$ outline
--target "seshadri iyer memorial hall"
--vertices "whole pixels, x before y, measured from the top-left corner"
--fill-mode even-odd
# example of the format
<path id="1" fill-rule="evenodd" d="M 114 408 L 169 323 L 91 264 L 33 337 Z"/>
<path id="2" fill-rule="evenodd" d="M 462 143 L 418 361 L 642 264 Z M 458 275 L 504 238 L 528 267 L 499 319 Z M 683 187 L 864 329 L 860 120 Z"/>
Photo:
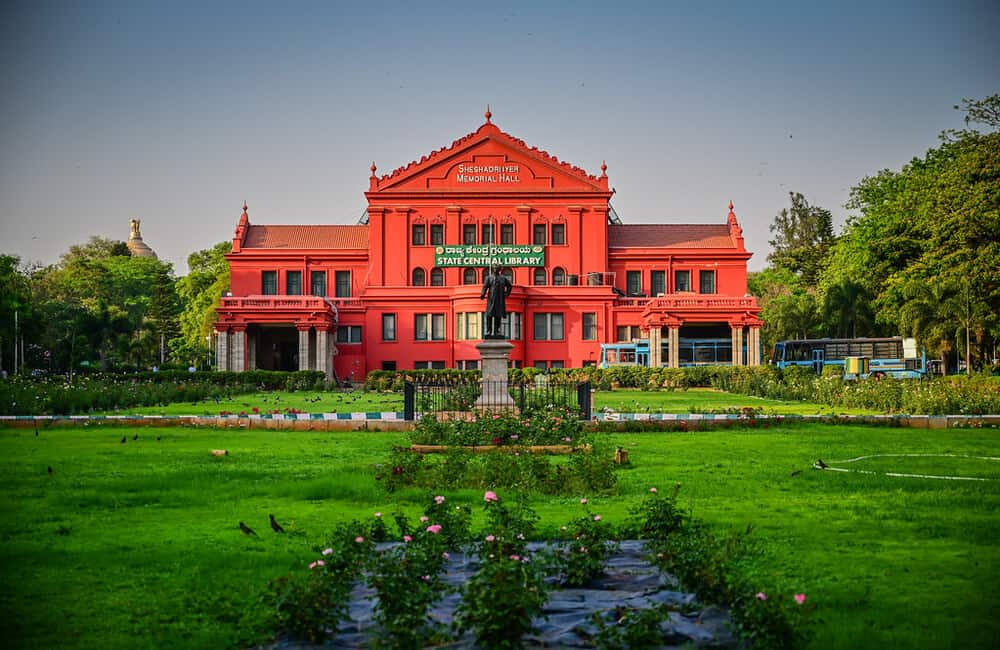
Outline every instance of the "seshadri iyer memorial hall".
<path id="1" fill-rule="evenodd" d="M 217 367 L 223 371 L 320 369 L 330 378 L 362 380 L 369 371 L 379 369 L 448 368 L 477 369 L 480 356 L 475 346 L 483 339 L 485 301 L 480 298 L 485 273 L 493 264 L 513 282 L 503 328 L 513 346 L 509 362 L 515 367 L 553 368 L 628 364 L 675 367 L 702 364 L 757 365 L 760 361 L 760 306 L 747 292 L 747 249 L 731 202 L 727 218 L 711 224 L 624 224 L 613 211 L 606 165 L 594 176 L 498 129 L 487 111 L 485 123 L 474 132 L 385 176 L 372 163 L 365 214 L 357 225 L 263 225 L 252 223 L 245 204 L 237 226 L 230 255 L 231 287 L 218 309 L 215 327 Z"/>

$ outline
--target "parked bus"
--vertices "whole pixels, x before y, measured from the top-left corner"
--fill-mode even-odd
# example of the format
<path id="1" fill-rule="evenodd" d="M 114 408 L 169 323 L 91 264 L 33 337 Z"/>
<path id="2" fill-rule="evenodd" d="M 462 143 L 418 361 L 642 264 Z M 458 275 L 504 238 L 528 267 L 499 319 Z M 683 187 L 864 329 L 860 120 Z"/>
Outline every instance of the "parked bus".
<path id="1" fill-rule="evenodd" d="M 915 339 L 899 337 L 881 338 L 821 339 L 781 341 L 775 345 L 772 363 L 782 369 L 791 366 L 811 367 L 820 375 L 825 366 L 839 366 L 844 368 L 844 379 L 854 379 L 868 377 L 922 378 L 927 374 L 926 351 L 918 349 Z"/>

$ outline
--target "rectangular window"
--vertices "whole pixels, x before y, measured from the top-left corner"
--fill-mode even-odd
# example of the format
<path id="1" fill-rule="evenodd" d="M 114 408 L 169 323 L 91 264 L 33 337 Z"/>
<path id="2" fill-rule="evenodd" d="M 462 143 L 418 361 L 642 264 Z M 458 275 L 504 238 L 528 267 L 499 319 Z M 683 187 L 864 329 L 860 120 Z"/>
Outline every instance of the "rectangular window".
<path id="1" fill-rule="evenodd" d="M 560 360 L 552 360 L 550 363 L 550 368 L 554 369 L 559 368 L 564 368 L 564 361 Z"/>
<path id="2" fill-rule="evenodd" d="M 627 326 L 618 326 L 616 329 L 616 342 L 626 342 L 630 340 L 629 336 L 630 328 Z"/>
<path id="3" fill-rule="evenodd" d="M 262 271 L 262 295 L 277 295 L 278 291 L 277 271 Z"/>
<path id="4" fill-rule="evenodd" d="M 543 223 L 533 225 L 533 238 L 532 243 L 535 245 L 546 245 L 546 235 L 547 225 Z"/>
<path id="5" fill-rule="evenodd" d="M 463 232 L 463 244 L 468 245 L 473 245 L 477 243 L 476 238 L 476 224 L 464 224 L 462 232 Z"/>
<path id="6" fill-rule="evenodd" d="M 699 283 L 700 293 L 705 294 L 716 294 L 715 279 L 715 271 L 711 270 L 701 270 L 699 273 Z"/>
<path id="7" fill-rule="evenodd" d="M 642 271 L 627 271 L 626 278 L 626 292 L 628 296 L 642 296 Z"/>
<path id="8" fill-rule="evenodd" d="M 337 343 L 351 344 L 362 343 L 362 326 L 358 325 L 340 325 L 337 329 L 336 339 Z"/>
<path id="9" fill-rule="evenodd" d="M 501 240 L 500 244 L 514 244 L 514 224 L 501 224 L 500 231 Z"/>
<path id="10" fill-rule="evenodd" d="M 585 312 L 582 319 L 582 340 L 596 340 L 597 336 L 597 313 Z"/>
<path id="11" fill-rule="evenodd" d="M 420 341 L 433 340 L 437 341 L 445 339 L 445 314 L 416 314 L 414 322 L 414 339 Z"/>
<path id="12" fill-rule="evenodd" d="M 618 326 L 616 330 L 616 335 L 617 342 L 629 342 L 635 339 L 640 339 L 642 334 L 640 326 Z"/>
<path id="13" fill-rule="evenodd" d="M 384 313 L 382 316 L 382 339 L 385 341 L 396 341 L 396 313 Z"/>
<path id="14" fill-rule="evenodd" d="M 481 244 L 487 244 L 496 243 L 494 237 L 494 224 L 482 224 L 481 229 Z"/>
<path id="15" fill-rule="evenodd" d="M 465 314 L 465 328 L 463 332 L 464 338 L 467 340 L 478 340 L 482 338 L 481 312 L 470 312 Z"/>
<path id="16" fill-rule="evenodd" d="M 286 271 L 286 295 L 302 295 L 302 271 Z"/>
<path id="17" fill-rule="evenodd" d="M 464 370 L 479 370 L 479 364 L 478 360 L 467 360 L 461 361 L 457 361 L 457 368 Z"/>
<path id="18" fill-rule="evenodd" d="M 674 275 L 674 292 L 687 292 L 691 291 L 690 280 L 690 271 L 686 270 L 677 270 Z"/>
<path id="19" fill-rule="evenodd" d="M 381 365 L 381 370 L 394 371 L 397 369 L 397 365 L 395 361 L 383 361 Z"/>
<path id="20" fill-rule="evenodd" d="M 414 365 L 415 369 L 430 369 L 441 370 L 445 369 L 445 361 L 416 361 Z"/>
<path id="21" fill-rule="evenodd" d="M 665 275 L 665 271 L 657 271 L 655 270 L 651 272 L 651 296 L 655 297 L 666 293 Z"/>
<path id="22" fill-rule="evenodd" d="M 414 224 L 412 227 L 412 238 L 411 236 L 412 245 L 421 246 L 426 244 L 426 232 L 424 224 Z"/>
<path id="23" fill-rule="evenodd" d="M 551 231 L 551 243 L 554 245 L 562 245 L 566 243 L 565 234 L 565 224 L 555 223 L 557 224 L 552 224 Z"/>
<path id="24" fill-rule="evenodd" d="M 335 271 L 335 297 L 351 297 L 351 271 Z"/>
<path id="25" fill-rule="evenodd" d="M 539 370 L 547 370 L 548 364 L 547 366 L 547 361 L 536 361 L 533 363 L 533 367 Z"/>
<path id="26" fill-rule="evenodd" d="M 534 316 L 534 340 L 563 340 L 564 336 L 563 319 L 563 313 L 536 313 Z"/>
<path id="27" fill-rule="evenodd" d="M 444 224 L 432 224 L 430 228 L 431 245 L 444 245 Z"/>
<path id="28" fill-rule="evenodd" d="M 325 271 L 311 271 L 311 295 L 315 296 L 326 297 L 326 278 L 327 276 Z"/>

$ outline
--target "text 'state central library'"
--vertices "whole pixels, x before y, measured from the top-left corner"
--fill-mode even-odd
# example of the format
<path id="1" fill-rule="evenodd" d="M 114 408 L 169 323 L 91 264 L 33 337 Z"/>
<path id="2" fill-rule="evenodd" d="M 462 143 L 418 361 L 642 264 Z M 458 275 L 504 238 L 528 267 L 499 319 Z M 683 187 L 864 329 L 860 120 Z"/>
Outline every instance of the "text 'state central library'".
<path id="1" fill-rule="evenodd" d="M 475 346 L 483 337 L 485 301 L 480 296 L 485 271 L 493 262 L 513 281 L 504 327 L 513 347 L 509 360 L 514 367 L 550 368 L 629 364 L 676 367 L 698 364 L 757 365 L 760 359 L 760 307 L 747 292 L 747 249 L 732 204 L 723 224 L 622 224 L 608 203 L 612 195 L 605 166 L 596 177 L 501 131 L 486 115 L 486 122 L 474 132 L 387 175 L 378 176 L 372 164 L 366 214 L 358 225 L 252 225 L 244 205 L 229 256 L 232 286 L 218 308 L 216 348 L 219 370 L 322 370 L 331 378 L 361 380 L 372 369 L 477 368 L 480 356 Z"/>

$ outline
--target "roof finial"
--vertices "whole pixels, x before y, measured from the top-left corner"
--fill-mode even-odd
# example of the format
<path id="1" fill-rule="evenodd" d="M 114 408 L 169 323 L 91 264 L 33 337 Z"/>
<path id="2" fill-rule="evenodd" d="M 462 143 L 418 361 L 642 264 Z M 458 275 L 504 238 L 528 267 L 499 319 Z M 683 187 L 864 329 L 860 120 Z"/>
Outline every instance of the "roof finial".
<path id="1" fill-rule="evenodd" d="M 372 161 L 370 168 L 372 175 L 374 176 L 377 169 L 375 162 L 376 161 Z"/>
<path id="2" fill-rule="evenodd" d="M 732 200 L 730 200 L 729 205 L 729 207 L 728 205 L 730 211 L 733 211 L 734 207 Z"/>
<path id="3" fill-rule="evenodd" d="M 606 176 L 606 172 L 607 168 L 606 161 L 602 160 L 602 162 L 601 166 L 602 176 Z"/>
<path id="4" fill-rule="evenodd" d="M 245 214 L 247 213 L 248 209 L 247 203 L 245 199 L 242 207 L 244 215 Z"/>
<path id="5" fill-rule="evenodd" d="M 485 113 L 484 115 L 486 119 L 486 123 L 490 125 L 491 121 L 492 114 L 490 110 L 490 106 L 491 105 L 487 104 L 487 108 Z"/>

